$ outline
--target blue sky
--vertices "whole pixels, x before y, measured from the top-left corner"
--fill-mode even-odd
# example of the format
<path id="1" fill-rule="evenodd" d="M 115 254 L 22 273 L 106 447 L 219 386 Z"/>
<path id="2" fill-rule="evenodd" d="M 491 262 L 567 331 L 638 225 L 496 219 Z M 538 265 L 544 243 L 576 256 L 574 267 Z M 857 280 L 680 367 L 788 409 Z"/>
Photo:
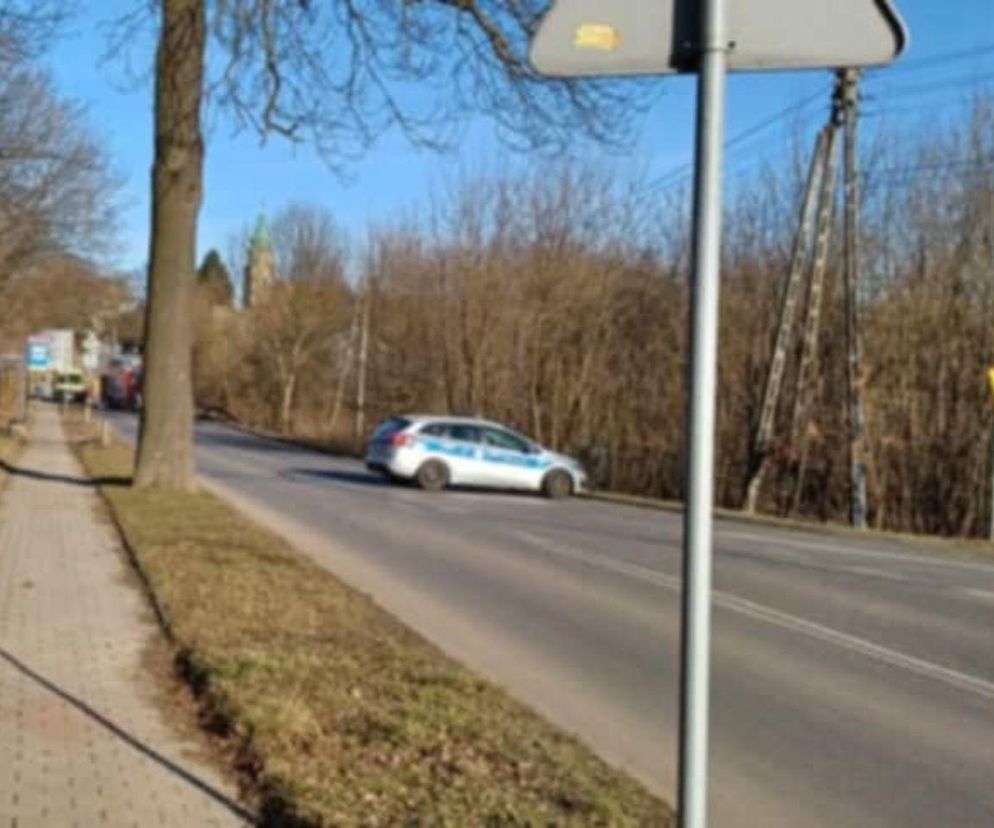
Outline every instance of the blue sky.
<path id="1" fill-rule="evenodd" d="M 368 222 L 384 223 L 426 198 L 433 184 L 448 177 L 455 170 L 472 170 L 481 163 L 490 166 L 509 154 L 496 141 L 486 120 L 474 123 L 457 150 L 440 156 L 411 148 L 395 132 L 387 135 L 360 161 L 348 168 L 348 181 L 335 176 L 307 146 L 291 146 L 276 138 L 263 145 L 255 134 L 234 135 L 226 123 L 215 124 L 209 132 L 204 204 L 200 226 L 200 252 L 216 247 L 226 255 L 230 238 L 262 210 L 273 212 L 290 201 L 309 201 L 327 206 L 352 236 L 360 239 Z M 147 256 L 149 182 L 152 148 L 151 82 L 130 83 L 120 61 L 101 61 L 106 49 L 105 23 L 118 12 L 133 8 L 144 0 L 101 0 L 99 12 L 86 11 L 52 51 L 48 62 L 61 92 L 86 104 L 93 130 L 106 141 L 115 168 L 123 178 L 120 248 L 110 265 L 123 270 L 142 268 Z M 990 0 L 896 0 L 911 32 L 911 47 L 896 66 L 874 73 L 865 85 L 868 128 L 886 120 L 921 128 L 928 118 L 957 106 L 972 89 L 985 86 L 994 92 L 994 18 Z M 782 151 L 788 131 L 816 128 L 823 120 L 832 79 L 826 72 L 739 75 L 731 78 L 728 93 L 728 134 L 734 137 L 772 120 L 772 124 L 737 144 L 728 157 L 730 173 Z M 657 105 L 644 117 L 637 144 L 622 157 L 591 149 L 583 159 L 592 164 L 609 163 L 622 170 L 645 171 L 649 179 L 671 184 L 692 157 L 694 86 L 690 78 L 660 78 L 661 90 Z M 807 101 L 792 117 L 773 119 L 793 105 Z M 944 59 L 946 55 L 977 50 L 958 59 Z"/>

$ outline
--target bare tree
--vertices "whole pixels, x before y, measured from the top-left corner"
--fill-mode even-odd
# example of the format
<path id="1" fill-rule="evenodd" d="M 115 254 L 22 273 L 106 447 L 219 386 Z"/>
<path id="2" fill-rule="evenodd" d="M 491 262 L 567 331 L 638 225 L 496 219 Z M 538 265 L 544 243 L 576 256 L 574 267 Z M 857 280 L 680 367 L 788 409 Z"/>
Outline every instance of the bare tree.
<path id="1" fill-rule="evenodd" d="M 319 206 L 302 203 L 296 203 L 284 208 L 274 219 L 271 232 L 277 271 L 282 278 L 291 281 L 320 281 L 344 284 L 347 249 L 345 237 L 329 211 Z"/>
<path id="2" fill-rule="evenodd" d="M 455 141 L 463 116 L 474 111 L 492 114 L 506 139 L 531 147 L 549 147 L 575 141 L 579 135 L 612 142 L 631 134 L 633 111 L 648 95 L 646 85 L 542 80 L 527 62 L 527 42 L 545 4 L 537 0 L 489 2 L 482 0 L 433 0 L 401 4 L 367 0 L 316 3 L 301 0 L 159 0 L 160 30 L 156 75 L 156 149 L 149 287 L 146 394 L 135 481 L 138 486 L 189 487 L 193 480 L 189 317 L 197 216 L 200 200 L 203 148 L 200 132 L 200 110 L 204 89 L 240 126 L 313 143 L 335 167 L 355 158 L 386 129 L 398 125 L 410 139 L 424 146 L 443 147 Z M 218 75 L 205 81 L 204 68 L 208 31 L 217 50 Z M 409 95 L 412 82 L 420 82 L 423 94 Z"/>
<path id="3" fill-rule="evenodd" d="M 35 65 L 34 56 L 49 40 L 63 16 L 66 5 L 47 1 L 0 0 L 0 339 L 17 348 L 20 339 L 34 327 L 59 324 L 83 327 L 95 325 L 97 307 L 118 287 L 99 278 L 85 256 L 105 251 L 114 234 L 116 182 L 110 172 L 105 153 L 89 132 L 81 107 L 56 95 L 50 77 Z"/>
<path id="4" fill-rule="evenodd" d="M 18 272 L 9 282 L 0 300 L 0 349 L 17 349 L 29 333 L 45 328 L 91 329 L 101 333 L 108 330 L 132 301 L 124 280 L 107 277 L 95 266 L 77 257 L 66 254 L 54 254 Z"/>
<path id="5" fill-rule="evenodd" d="M 309 390 L 313 391 L 328 379 L 333 339 L 338 330 L 345 304 L 345 293 L 340 286 L 314 280 L 289 281 L 274 284 L 267 294 L 267 301 L 255 309 L 251 334 L 258 365 L 255 381 L 262 387 L 273 389 L 275 424 L 283 433 L 292 433 L 294 426 L 293 416 L 296 408 L 302 378 L 307 375 Z"/>
<path id="6" fill-rule="evenodd" d="M 47 44 L 71 11 L 71 4 L 60 0 L 0 0 L 0 67 L 16 64 L 33 57 Z"/>
<path id="7" fill-rule="evenodd" d="M 41 257 L 71 249 L 83 255 L 103 252 L 114 234 L 116 181 L 110 173 L 106 156 L 87 129 L 81 108 L 56 96 L 49 78 L 25 60 L 7 63 L 0 75 L 0 291 L 9 278 Z"/>

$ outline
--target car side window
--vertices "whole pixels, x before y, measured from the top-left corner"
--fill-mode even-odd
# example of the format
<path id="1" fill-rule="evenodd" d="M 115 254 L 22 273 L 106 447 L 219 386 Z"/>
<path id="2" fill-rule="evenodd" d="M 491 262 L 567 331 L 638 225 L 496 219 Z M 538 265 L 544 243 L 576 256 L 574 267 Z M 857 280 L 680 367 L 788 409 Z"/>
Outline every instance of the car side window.
<path id="1" fill-rule="evenodd" d="M 530 448 L 529 444 L 525 441 L 503 430 L 494 428 L 486 428 L 484 431 L 484 442 L 488 445 L 498 448 L 516 451 L 522 453 L 527 453 Z"/>
<path id="2" fill-rule="evenodd" d="M 451 439 L 464 442 L 477 443 L 481 441 L 480 429 L 476 426 L 456 423 L 448 424 L 447 430 L 448 435 Z"/>
<path id="3" fill-rule="evenodd" d="M 420 433 L 427 436 L 440 437 L 444 437 L 448 436 L 449 429 L 444 423 L 430 423 L 420 429 Z"/>

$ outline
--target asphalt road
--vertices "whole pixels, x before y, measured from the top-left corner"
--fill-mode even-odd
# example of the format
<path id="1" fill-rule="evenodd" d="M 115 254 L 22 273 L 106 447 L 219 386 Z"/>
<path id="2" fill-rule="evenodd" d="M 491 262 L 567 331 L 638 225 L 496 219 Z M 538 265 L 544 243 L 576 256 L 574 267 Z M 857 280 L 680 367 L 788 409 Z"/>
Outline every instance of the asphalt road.
<path id="1" fill-rule="evenodd" d="M 918 544 L 776 529 L 725 521 L 717 526 L 712 701 L 712 825 L 823 828 L 994 826 L 994 559 L 929 551 Z M 203 478 L 342 578 L 353 584 L 447 651 L 493 679 L 665 796 L 674 793 L 679 633 L 680 518 L 664 512 L 581 500 L 553 504 L 536 497 L 474 492 L 429 493 L 387 485 L 357 463 L 258 439 L 215 423 L 197 429 L 198 460 Z M 134 420 L 118 415 L 113 421 L 124 435 L 134 435 Z"/>

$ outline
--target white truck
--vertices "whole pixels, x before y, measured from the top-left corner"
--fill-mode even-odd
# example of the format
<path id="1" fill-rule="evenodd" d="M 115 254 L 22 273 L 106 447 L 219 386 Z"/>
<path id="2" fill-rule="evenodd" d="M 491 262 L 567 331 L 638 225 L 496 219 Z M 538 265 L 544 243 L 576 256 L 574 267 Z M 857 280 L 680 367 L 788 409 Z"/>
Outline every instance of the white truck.
<path id="1" fill-rule="evenodd" d="M 82 373 L 76 365 L 75 335 L 71 329 L 48 329 L 31 336 L 28 341 L 28 367 L 30 374 L 30 384 L 34 394 L 44 399 L 79 399 L 85 395 L 85 386 Z"/>

